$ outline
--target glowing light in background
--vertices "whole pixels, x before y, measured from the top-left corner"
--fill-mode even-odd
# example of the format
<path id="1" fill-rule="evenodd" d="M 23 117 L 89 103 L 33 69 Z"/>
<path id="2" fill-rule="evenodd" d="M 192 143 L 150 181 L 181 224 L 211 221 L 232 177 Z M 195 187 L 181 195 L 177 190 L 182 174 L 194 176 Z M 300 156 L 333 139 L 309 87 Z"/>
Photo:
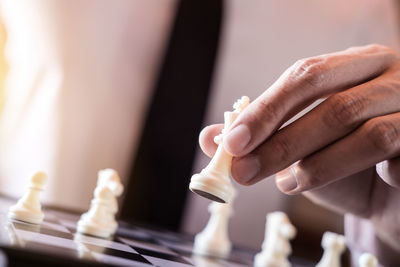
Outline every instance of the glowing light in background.
<path id="1" fill-rule="evenodd" d="M 4 25 L 1 16 L 0 19 L 0 115 L 4 105 L 4 87 L 5 79 L 7 71 L 7 62 L 6 64 L 4 49 L 6 41 L 6 33 Z"/>

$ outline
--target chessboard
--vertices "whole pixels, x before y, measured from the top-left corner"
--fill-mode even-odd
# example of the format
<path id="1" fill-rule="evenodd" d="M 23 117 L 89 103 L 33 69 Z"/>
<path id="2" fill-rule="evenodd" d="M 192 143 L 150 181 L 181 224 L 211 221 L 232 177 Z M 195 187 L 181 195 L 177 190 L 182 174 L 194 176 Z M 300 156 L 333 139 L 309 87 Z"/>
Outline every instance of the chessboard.
<path id="1" fill-rule="evenodd" d="M 117 232 L 112 238 L 104 239 L 76 233 L 76 224 L 79 219 L 78 214 L 44 208 L 45 218 L 41 225 L 36 225 L 14 220 L 7 219 L 6 209 L 0 209 L 0 222 L 2 226 L 0 230 L 0 247 L 8 259 L 9 266 L 157 266 L 161 267 L 206 266 L 214 267 L 225 266 L 239 267 L 244 266 L 252 266 L 254 255 L 259 251 L 243 248 L 234 247 L 228 259 L 208 258 L 192 254 L 193 244 L 193 236 L 182 234 L 161 229 L 156 229 L 120 222 Z M 290 258 L 292 266 L 315 266 L 315 263 L 296 258 Z"/>

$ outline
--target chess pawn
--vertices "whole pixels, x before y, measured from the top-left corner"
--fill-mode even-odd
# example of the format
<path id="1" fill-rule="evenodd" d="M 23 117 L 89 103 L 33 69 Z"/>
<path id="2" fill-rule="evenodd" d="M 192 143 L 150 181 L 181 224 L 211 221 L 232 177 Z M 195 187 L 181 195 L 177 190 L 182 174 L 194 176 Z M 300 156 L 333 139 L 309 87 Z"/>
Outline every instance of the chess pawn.
<path id="1" fill-rule="evenodd" d="M 105 205 L 104 203 L 105 207 L 104 208 L 109 210 L 109 213 L 113 216 L 115 216 L 118 211 L 118 205 L 116 197 L 114 196 L 109 199 Z M 91 201 L 90 207 L 89 211 L 90 210 L 96 205 L 98 205 L 98 200 L 95 199 L 97 198 L 93 198 Z M 89 212 L 88 212 L 81 214 L 81 218 L 83 218 L 88 215 Z M 99 188 L 101 187 L 96 187 L 96 189 Z"/>
<path id="2" fill-rule="evenodd" d="M 114 216 L 118 211 L 118 206 L 117 197 L 121 195 L 123 191 L 123 186 L 121 182 L 117 172 L 115 170 L 108 168 L 110 169 L 104 169 L 99 171 L 98 173 L 98 177 L 97 184 L 96 188 L 104 187 L 108 187 L 114 195 L 115 197 L 111 199 L 109 205 L 110 211 Z M 83 213 L 81 217 L 83 218 L 83 217 L 87 215 L 87 213 Z M 94 202 L 92 199 L 91 204 L 91 206 Z"/>
<path id="3" fill-rule="evenodd" d="M 286 214 L 282 212 L 272 212 L 267 215 L 266 218 L 265 238 L 262 246 L 262 251 L 255 256 L 254 265 L 256 267 L 287 267 L 291 266 L 291 265 L 287 258 L 292 252 L 289 240 L 293 239 L 296 235 L 296 231 L 295 227 L 291 224 Z"/>
<path id="4" fill-rule="evenodd" d="M 13 206 L 9 208 L 8 218 L 22 221 L 34 224 L 41 224 L 44 218 L 44 214 L 41 209 L 40 197 L 40 193 L 43 189 L 43 186 L 47 178 L 46 173 L 39 171 L 34 174 L 31 178 L 29 183 L 28 190 L 22 198 Z"/>
<path id="5" fill-rule="evenodd" d="M 241 111 L 247 107 L 249 103 L 249 97 L 244 96 L 235 103 L 234 106 L 235 110 L 232 112 L 224 112 L 224 128 L 221 134 L 214 139 L 215 142 L 218 146 L 216 153 L 206 168 L 205 168 L 199 173 L 193 175 L 189 186 L 190 190 L 202 196 L 217 202 L 224 203 L 229 202 L 232 197 L 234 189 L 230 177 L 232 156 L 225 151 L 222 143 L 225 132 L 228 130 Z"/>
<path id="6" fill-rule="evenodd" d="M 359 267 L 378 267 L 378 262 L 377 258 L 373 255 L 369 253 L 363 253 L 359 258 Z"/>
<path id="7" fill-rule="evenodd" d="M 325 232 L 323 236 L 321 244 L 324 249 L 324 253 L 321 259 L 316 266 L 317 267 L 339 267 L 341 266 L 340 261 L 341 254 L 345 251 L 346 247 L 346 242 L 344 236 L 335 233 L 329 232 Z"/>
<path id="8" fill-rule="evenodd" d="M 107 238 L 111 236 L 115 231 L 117 227 L 117 223 L 110 209 L 110 205 L 115 197 L 111 190 L 106 186 L 104 186 L 95 188 L 94 198 L 92 201 L 91 206 L 88 212 L 81 216 L 81 218 L 78 222 L 77 227 L 78 232 L 81 233 L 100 237 Z"/>
<path id="9" fill-rule="evenodd" d="M 228 256 L 231 250 L 231 243 L 228 236 L 228 219 L 233 215 L 232 206 L 232 200 L 230 203 L 224 204 L 216 202 L 212 202 L 208 207 L 210 214 L 210 218 L 205 228 L 200 233 L 195 236 L 193 251 L 195 253 L 201 255 L 224 258 Z M 233 195 L 236 195 L 235 190 Z"/>
<path id="10" fill-rule="evenodd" d="M 99 171 L 98 174 L 98 178 L 97 187 L 104 186 L 108 186 L 115 196 L 118 197 L 122 194 L 123 190 L 123 186 L 120 180 L 120 178 L 117 172 L 113 169 L 107 168 L 109 169 L 104 169 Z"/>

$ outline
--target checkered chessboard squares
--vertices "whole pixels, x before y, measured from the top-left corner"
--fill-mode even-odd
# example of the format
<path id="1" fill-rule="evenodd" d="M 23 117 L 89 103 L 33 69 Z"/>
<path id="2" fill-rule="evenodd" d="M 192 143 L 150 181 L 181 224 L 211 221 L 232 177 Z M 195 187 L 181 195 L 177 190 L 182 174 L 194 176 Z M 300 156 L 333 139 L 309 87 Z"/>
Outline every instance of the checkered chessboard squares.
<path id="1" fill-rule="evenodd" d="M 125 224 L 121 224 L 116 236 L 111 240 L 78 234 L 76 234 L 76 223 L 79 217 L 71 214 L 55 211 L 46 211 L 46 216 L 44 222 L 39 226 L 17 221 L 12 221 L 10 226 L 15 234 L 19 244 L 28 249 L 35 249 L 61 255 L 63 257 L 69 257 L 85 259 L 118 266 L 134 266 L 185 267 L 196 266 L 200 264 L 207 266 L 230 266 L 235 267 L 252 266 L 251 261 L 233 257 L 227 260 L 209 259 L 202 257 L 192 255 L 193 241 L 186 236 L 166 231 L 159 231 L 141 228 Z"/>

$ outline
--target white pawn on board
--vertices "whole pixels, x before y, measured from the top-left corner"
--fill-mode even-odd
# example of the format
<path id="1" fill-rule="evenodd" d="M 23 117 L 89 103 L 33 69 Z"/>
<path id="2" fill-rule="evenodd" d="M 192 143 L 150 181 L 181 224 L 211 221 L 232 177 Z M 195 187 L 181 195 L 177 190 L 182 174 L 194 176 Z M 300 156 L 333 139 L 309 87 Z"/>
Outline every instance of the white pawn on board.
<path id="1" fill-rule="evenodd" d="M 224 135 L 237 117 L 249 104 L 250 100 L 247 96 L 244 96 L 233 104 L 234 111 L 224 113 L 224 128 L 220 134 L 214 138 L 214 142 L 218 145 L 217 151 L 207 167 L 203 169 L 200 173 L 193 175 L 189 186 L 190 190 L 208 199 L 222 203 L 226 203 L 230 201 L 232 197 L 234 189 L 230 177 L 232 156 L 225 151 L 222 143 Z"/>
<path id="2" fill-rule="evenodd" d="M 363 253 L 359 258 L 359 267 L 378 267 L 378 263 L 379 265 L 377 258 L 373 255 L 369 253 Z"/>
<path id="3" fill-rule="evenodd" d="M 294 238 L 296 234 L 296 229 L 290 222 L 288 217 L 285 213 L 277 211 L 267 214 L 266 219 L 265 238 L 262 245 L 262 251 L 255 256 L 254 263 L 254 267 L 287 267 L 291 266 L 288 257 L 292 251 L 290 243 L 290 240 Z"/>
<path id="4" fill-rule="evenodd" d="M 229 255 L 232 246 L 228 236 L 228 222 L 233 213 L 232 208 L 233 199 L 236 195 L 234 190 L 234 194 L 230 202 L 225 204 L 216 202 L 212 202 L 208 207 L 210 214 L 210 218 L 206 226 L 203 231 L 199 233 L 195 236 L 194 243 L 193 252 L 196 254 L 214 257 L 225 258 Z"/>
<path id="5" fill-rule="evenodd" d="M 117 223 L 114 216 L 113 211 L 109 208 L 112 204 L 115 197 L 111 190 L 106 186 L 102 186 L 100 187 L 96 187 L 94 194 L 94 198 L 91 203 L 91 206 L 88 212 L 81 216 L 81 218 L 77 224 L 77 231 L 80 233 L 91 235 L 99 237 L 106 238 L 110 237 L 115 231 L 117 227 Z"/>
<path id="6" fill-rule="evenodd" d="M 120 178 L 118 174 L 115 170 L 109 168 L 107 169 L 103 169 L 98 172 L 98 176 L 97 185 L 95 189 L 104 186 L 108 187 L 111 191 L 113 193 L 114 197 L 109 203 L 109 207 L 111 211 L 114 215 L 118 212 L 118 206 L 117 197 L 119 197 L 122 193 L 124 188 L 120 180 Z M 84 213 L 81 217 L 83 218 L 88 213 Z"/>
<path id="7" fill-rule="evenodd" d="M 321 244 L 324 250 L 323 256 L 319 262 L 316 266 L 317 267 L 340 267 L 341 265 L 340 261 L 342 253 L 344 252 L 346 248 L 346 244 L 345 237 L 342 235 L 337 234 L 332 232 L 325 232 L 322 239 Z"/>
<path id="8" fill-rule="evenodd" d="M 82 214 L 77 226 L 78 232 L 95 236 L 107 238 L 114 234 L 116 232 L 118 225 L 115 219 L 115 216 L 118 211 L 118 205 L 117 198 L 123 193 L 123 186 L 117 172 L 112 169 L 99 170 L 97 185 L 94 192 L 94 197 L 91 203 L 90 210 L 86 213 Z"/>
<path id="9" fill-rule="evenodd" d="M 44 213 L 42 212 L 40 200 L 40 193 L 43 189 L 44 184 L 47 179 L 47 176 L 44 172 L 40 171 L 31 176 L 29 185 L 28 190 L 22 198 L 13 206 L 9 208 L 8 218 L 22 221 L 35 224 L 41 224 L 44 218 Z"/>

